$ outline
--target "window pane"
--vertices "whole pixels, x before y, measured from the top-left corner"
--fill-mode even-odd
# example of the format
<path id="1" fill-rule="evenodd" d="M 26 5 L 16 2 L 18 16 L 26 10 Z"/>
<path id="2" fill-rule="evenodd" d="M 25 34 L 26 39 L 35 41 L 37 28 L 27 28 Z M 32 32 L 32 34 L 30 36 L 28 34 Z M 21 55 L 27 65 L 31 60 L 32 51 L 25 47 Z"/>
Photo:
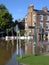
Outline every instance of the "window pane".
<path id="1" fill-rule="evenodd" d="M 46 21 L 49 21 L 49 15 L 46 16 Z"/>
<path id="2" fill-rule="evenodd" d="M 40 21 L 43 21 L 43 15 L 40 15 L 39 17 Z"/>
<path id="3" fill-rule="evenodd" d="M 40 25 L 43 29 L 43 22 L 40 22 Z"/>
<path id="4" fill-rule="evenodd" d="M 33 15 L 33 21 L 36 22 L 36 15 Z"/>
<path id="5" fill-rule="evenodd" d="M 46 23 L 46 28 L 49 29 L 49 23 Z"/>

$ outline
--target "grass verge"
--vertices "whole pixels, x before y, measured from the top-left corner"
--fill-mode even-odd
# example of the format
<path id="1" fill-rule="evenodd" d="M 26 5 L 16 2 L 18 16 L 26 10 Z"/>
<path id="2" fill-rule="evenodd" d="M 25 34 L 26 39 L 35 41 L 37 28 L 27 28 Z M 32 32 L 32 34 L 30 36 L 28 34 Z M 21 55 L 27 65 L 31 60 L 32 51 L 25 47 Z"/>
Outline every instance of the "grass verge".
<path id="1" fill-rule="evenodd" d="M 49 56 L 36 56 L 30 55 L 26 55 L 26 56 L 18 58 L 17 61 L 28 65 L 49 65 Z"/>

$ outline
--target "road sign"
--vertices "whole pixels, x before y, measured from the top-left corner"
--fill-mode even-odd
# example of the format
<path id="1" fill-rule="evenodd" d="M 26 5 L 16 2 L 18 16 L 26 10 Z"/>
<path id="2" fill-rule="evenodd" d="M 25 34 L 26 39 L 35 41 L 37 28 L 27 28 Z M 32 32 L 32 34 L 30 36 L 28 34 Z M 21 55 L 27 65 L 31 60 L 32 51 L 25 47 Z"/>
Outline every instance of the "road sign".
<path id="1" fill-rule="evenodd" d="M 17 32 L 19 28 L 18 29 L 18 25 L 16 25 L 14 29 L 15 31 L 16 32 Z"/>

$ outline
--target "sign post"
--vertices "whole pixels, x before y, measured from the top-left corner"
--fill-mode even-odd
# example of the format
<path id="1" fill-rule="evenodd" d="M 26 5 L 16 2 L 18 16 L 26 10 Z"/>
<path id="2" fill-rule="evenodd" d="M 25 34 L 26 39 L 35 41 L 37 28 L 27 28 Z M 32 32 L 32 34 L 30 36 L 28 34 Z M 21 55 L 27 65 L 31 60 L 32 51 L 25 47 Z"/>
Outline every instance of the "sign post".
<path id="1" fill-rule="evenodd" d="M 21 43 L 20 36 L 20 32 L 18 28 L 18 25 L 16 25 L 16 29 L 15 27 L 17 34 L 17 46 L 16 44 L 17 51 L 17 55 L 21 55 L 19 56 L 22 57 L 21 50 Z M 19 37 L 18 38 L 18 36 L 19 36 Z M 19 40 L 18 41 L 18 39 L 19 39 Z"/>
<path id="2" fill-rule="evenodd" d="M 16 48 L 17 52 L 17 56 L 18 54 L 18 25 L 16 25 L 15 30 L 17 33 L 17 38 L 16 36 L 17 41 L 16 46 L 17 50 Z"/>

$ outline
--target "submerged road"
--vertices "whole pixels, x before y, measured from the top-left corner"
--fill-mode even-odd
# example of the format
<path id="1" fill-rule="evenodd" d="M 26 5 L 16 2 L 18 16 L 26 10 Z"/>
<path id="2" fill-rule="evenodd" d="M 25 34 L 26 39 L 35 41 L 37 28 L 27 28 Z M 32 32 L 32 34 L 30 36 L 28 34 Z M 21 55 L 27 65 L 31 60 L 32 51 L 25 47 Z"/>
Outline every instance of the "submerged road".
<path id="1" fill-rule="evenodd" d="M 14 54 L 12 54 L 11 58 L 6 65 L 23 65 L 21 63 L 16 61 L 17 57 L 16 52 L 16 50 Z M 23 50 L 21 48 L 21 52 L 23 56 L 25 54 Z M 20 48 L 19 51 L 20 53 Z"/>
<path id="2" fill-rule="evenodd" d="M 16 61 L 17 56 L 16 55 L 16 51 L 11 57 L 11 58 L 7 64 L 5 65 L 22 65 L 20 63 Z"/>

